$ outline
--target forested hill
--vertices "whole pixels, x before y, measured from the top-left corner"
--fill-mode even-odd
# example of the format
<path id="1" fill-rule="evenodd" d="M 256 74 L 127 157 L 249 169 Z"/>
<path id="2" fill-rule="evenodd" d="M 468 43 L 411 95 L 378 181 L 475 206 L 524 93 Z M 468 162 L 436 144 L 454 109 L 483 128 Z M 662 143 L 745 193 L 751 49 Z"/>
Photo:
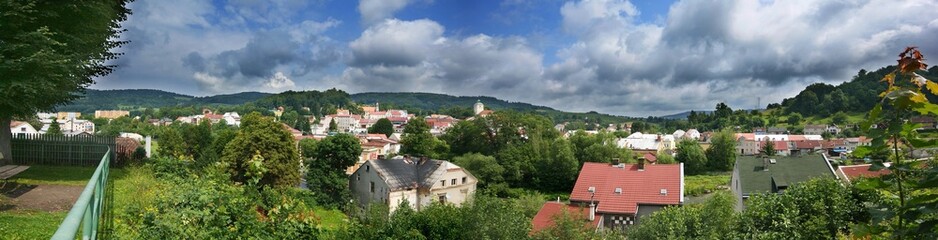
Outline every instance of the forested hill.
<path id="1" fill-rule="evenodd" d="M 171 106 L 198 105 L 225 104 L 226 105 L 237 105 L 255 101 L 271 94 L 256 92 L 246 92 L 233 94 L 219 95 L 204 97 L 197 97 L 159 90 L 145 89 L 105 90 L 97 90 L 89 89 L 84 93 L 84 97 L 78 99 L 67 105 L 58 107 L 57 111 L 73 111 L 87 113 L 92 113 L 96 110 L 114 109 L 131 110 L 137 110 L 143 108 L 157 108 Z"/>
<path id="2" fill-rule="evenodd" d="M 880 81 L 884 76 L 894 71 L 896 66 L 887 66 L 872 72 L 861 70 L 850 80 L 836 86 L 822 83 L 818 83 L 810 85 L 796 96 L 784 99 L 782 103 L 769 104 L 768 109 L 781 108 L 790 113 L 798 113 L 805 116 L 827 116 L 839 112 L 865 112 L 870 110 L 879 99 L 878 94 L 886 89 L 886 84 Z M 938 67 L 932 67 L 927 71 L 918 72 L 925 78 L 938 81 Z M 898 84 L 908 84 L 908 80 L 899 80 Z M 929 98 L 935 101 L 938 97 L 930 95 Z"/>
<path id="3" fill-rule="evenodd" d="M 472 106 L 477 102 L 482 102 L 486 109 L 497 110 L 510 110 L 521 112 L 533 113 L 545 116 L 557 123 L 579 121 L 604 125 L 612 123 L 620 123 L 632 120 L 627 117 L 599 113 L 594 111 L 584 113 L 564 112 L 548 107 L 519 102 L 512 102 L 488 96 L 458 96 L 430 93 L 392 93 L 372 92 L 366 93 L 351 94 L 351 98 L 357 103 L 372 105 L 378 102 L 382 109 L 391 108 L 398 108 L 407 110 L 418 114 L 437 113 L 445 114 L 460 118 L 472 116 Z"/>

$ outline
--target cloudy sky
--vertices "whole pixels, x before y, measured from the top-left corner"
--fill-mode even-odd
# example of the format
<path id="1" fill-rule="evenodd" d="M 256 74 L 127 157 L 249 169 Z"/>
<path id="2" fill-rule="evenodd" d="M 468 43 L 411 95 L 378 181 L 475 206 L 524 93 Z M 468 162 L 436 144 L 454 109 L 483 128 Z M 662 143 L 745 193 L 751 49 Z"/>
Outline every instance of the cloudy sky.
<path id="1" fill-rule="evenodd" d="M 278 92 L 289 90 L 318 90 L 337 88 L 353 93 L 379 91 L 440 93 L 470 96 L 484 95 L 572 111 L 592 111 L 633 116 L 662 115 L 694 109 L 712 109 L 717 102 L 727 102 L 732 108 L 754 108 L 761 97 L 762 106 L 794 95 L 806 85 L 817 82 L 838 83 L 848 80 L 862 68 L 875 69 L 893 63 L 898 53 L 907 45 L 919 45 L 927 56 L 938 56 L 938 13 L 938 0 L 810 0 L 788 1 L 754 0 L 726 1 L 695 0 L 663 1 L 588 0 L 580 1 L 542 0 L 484 0 L 462 1 L 434 0 L 288 0 L 282 1 L 238 0 L 164 0 L 132 2 L 133 14 L 126 23 L 123 38 L 132 42 L 118 51 L 125 53 L 116 63 L 121 67 L 114 73 L 98 80 L 93 89 L 148 88 L 200 96 L 247 91 Z"/>

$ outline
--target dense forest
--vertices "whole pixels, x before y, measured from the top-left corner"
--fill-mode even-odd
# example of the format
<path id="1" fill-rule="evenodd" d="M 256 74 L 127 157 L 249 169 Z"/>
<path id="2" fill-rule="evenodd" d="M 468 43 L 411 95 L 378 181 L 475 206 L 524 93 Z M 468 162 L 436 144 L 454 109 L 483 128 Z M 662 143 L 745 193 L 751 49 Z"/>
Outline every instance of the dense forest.
<path id="1" fill-rule="evenodd" d="M 820 116 L 825 117 L 840 112 L 864 112 L 870 110 L 878 102 L 878 94 L 886 89 L 886 84 L 880 82 L 885 75 L 895 71 L 896 66 L 887 66 L 871 72 L 861 69 L 851 80 L 836 86 L 823 83 L 816 83 L 809 86 L 794 97 L 785 99 L 780 103 L 769 104 L 767 109 L 783 109 L 788 113 L 798 113 L 804 116 Z M 927 79 L 938 79 L 938 67 L 933 66 L 927 71 L 921 71 L 920 74 Z M 936 96 L 925 91 L 929 98 L 935 100 Z"/>
<path id="2" fill-rule="evenodd" d="M 238 105 L 254 101 L 269 95 L 268 93 L 250 92 L 202 97 L 197 97 L 159 90 L 144 89 L 108 90 L 99 90 L 87 89 L 82 97 L 66 105 L 57 107 L 57 111 L 69 111 L 80 112 L 90 114 L 97 110 L 139 110 L 145 108 L 158 108 L 172 106 L 213 105 Z"/>

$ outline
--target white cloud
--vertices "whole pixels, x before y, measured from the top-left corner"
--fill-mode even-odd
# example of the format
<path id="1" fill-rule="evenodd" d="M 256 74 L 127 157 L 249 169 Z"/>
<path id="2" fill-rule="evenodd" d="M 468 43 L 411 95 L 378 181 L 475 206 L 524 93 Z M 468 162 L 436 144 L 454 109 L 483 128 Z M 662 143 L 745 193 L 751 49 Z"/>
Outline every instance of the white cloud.
<path id="1" fill-rule="evenodd" d="M 281 72 L 277 72 L 263 85 L 267 87 L 272 88 L 275 90 L 281 90 L 289 88 L 295 87 L 295 83 L 285 75 Z"/>
<path id="2" fill-rule="evenodd" d="M 407 6 L 413 0 L 359 0 L 358 10 L 362 18 L 362 22 L 365 26 L 379 23 L 385 19 L 391 18 L 393 13 Z"/>

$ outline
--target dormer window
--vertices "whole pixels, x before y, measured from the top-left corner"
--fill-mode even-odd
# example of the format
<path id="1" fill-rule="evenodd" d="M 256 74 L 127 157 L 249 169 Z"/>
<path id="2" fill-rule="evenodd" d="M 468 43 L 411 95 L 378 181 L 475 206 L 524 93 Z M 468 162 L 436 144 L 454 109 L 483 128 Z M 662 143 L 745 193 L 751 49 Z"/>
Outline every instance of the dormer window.
<path id="1" fill-rule="evenodd" d="M 617 194 L 621 194 L 622 192 L 622 188 L 615 188 L 614 192 Z"/>

